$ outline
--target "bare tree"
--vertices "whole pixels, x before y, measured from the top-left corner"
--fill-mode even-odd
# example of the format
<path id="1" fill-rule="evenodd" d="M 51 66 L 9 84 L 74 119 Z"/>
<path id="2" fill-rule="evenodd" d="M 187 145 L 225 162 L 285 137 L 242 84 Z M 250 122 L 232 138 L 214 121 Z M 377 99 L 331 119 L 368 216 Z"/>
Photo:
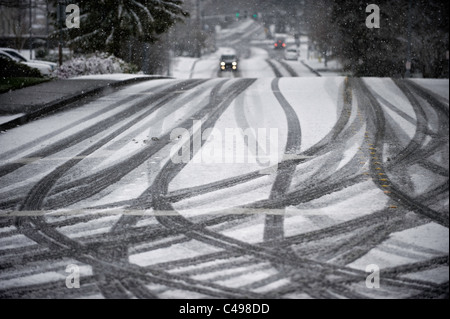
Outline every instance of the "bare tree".
<path id="1" fill-rule="evenodd" d="M 25 35 L 28 34 L 30 26 L 27 10 L 29 7 L 29 2 L 24 0 L 0 0 L 0 18 L 3 22 L 5 28 L 2 32 L 4 36 L 14 36 L 14 47 L 19 50 L 25 45 L 26 39 Z"/>

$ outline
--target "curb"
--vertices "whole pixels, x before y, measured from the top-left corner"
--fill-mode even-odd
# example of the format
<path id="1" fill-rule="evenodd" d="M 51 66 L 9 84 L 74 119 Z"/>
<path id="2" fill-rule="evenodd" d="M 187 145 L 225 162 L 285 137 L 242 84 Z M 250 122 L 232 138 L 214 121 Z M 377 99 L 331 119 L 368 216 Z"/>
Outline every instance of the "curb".
<path id="1" fill-rule="evenodd" d="M 200 59 L 196 59 L 193 63 L 191 67 L 190 72 L 189 79 L 192 79 L 194 75 L 194 71 L 197 63 L 198 63 Z"/>
<path id="2" fill-rule="evenodd" d="M 100 93 L 104 90 L 108 88 L 117 88 L 128 85 L 136 83 L 154 80 L 165 79 L 172 79 L 169 77 L 159 76 L 154 77 L 142 77 L 129 79 L 110 83 L 105 86 L 97 88 L 81 93 L 76 93 L 68 97 L 61 100 L 56 101 L 41 105 L 39 109 L 33 112 L 24 115 L 8 122 L 4 123 L 0 125 L 0 131 L 6 131 L 16 127 L 27 123 L 38 118 L 60 109 L 80 99 L 86 98 Z"/>
<path id="3" fill-rule="evenodd" d="M 301 60 L 301 63 L 306 67 L 313 73 L 319 77 L 322 77 L 322 75 L 317 71 L 304 62 L 304 60 Z"/>

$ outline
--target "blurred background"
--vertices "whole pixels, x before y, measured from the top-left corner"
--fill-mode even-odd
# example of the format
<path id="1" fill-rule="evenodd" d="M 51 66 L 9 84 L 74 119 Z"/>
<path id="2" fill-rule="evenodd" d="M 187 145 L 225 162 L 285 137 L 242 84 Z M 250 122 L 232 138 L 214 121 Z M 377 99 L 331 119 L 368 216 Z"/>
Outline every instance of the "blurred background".
<path id="1" fill-rule="evenodd" d="M 392 1 L 380 0 L 376 3 L 380 8 L 380 29 L 368 29 L 365 24 L 367 16 L 366 8 L 369 3 L 365 1 L 349 0 L 338 1 L 328 0 L 162 0 L 163 7 L 159 8 L 150 1 L 136 1 L 149 8 L 151 16 L 134 1 L 112 0 L 108 1 L 0 0 L 0 47 L 14 48 L 29 56 L 56 62 L 58 58 L 58 45 L 62 41 L 64 61 L 80 55 L 104 52 L 113 54 L 147 74 L 169 74 L 172 58 L 181 56 L 197 58 L 215 51 L 224 43 L 217 43 L 218 33 L 236 26 L 239 21 L 252 20 L 263 28 L 265 38 L 270 41 L 278 33 L 306 41 L 308 46 L 308 58 L 319 59 L 325 65 L 332 60 L 338 61 L 345 71 L 356 76 L 381 76 L 400 77 L 405 76 L 405 65 L 409 62 L 410 68 L 407 76 L 434 78 L 446 78 L 449 72 L 448 1 L 417 1 L 406 0 Z M 68 30 L 62 22 L 64 17 L 58 18 L 57 8 L 70 3 L 78 4 L 81 11 L 81 28 Z M 128 3 L 130 3 L 130 18 L 126 17 Z"/>

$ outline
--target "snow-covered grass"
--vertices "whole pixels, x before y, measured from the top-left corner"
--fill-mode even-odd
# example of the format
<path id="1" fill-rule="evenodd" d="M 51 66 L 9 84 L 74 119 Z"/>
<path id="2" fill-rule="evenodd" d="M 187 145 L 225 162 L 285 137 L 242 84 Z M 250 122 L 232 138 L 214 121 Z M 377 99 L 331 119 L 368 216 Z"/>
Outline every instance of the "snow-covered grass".
<path id="1" fill-rule="evenodd" d="M 172 65 L 171 76 L 182 79 L 187 79 L 191 77 L 191 73 L 194 66 L 194 64 L 199 60 L 195 58 L 185 57 L 177 57 L 172 60 Z"/>

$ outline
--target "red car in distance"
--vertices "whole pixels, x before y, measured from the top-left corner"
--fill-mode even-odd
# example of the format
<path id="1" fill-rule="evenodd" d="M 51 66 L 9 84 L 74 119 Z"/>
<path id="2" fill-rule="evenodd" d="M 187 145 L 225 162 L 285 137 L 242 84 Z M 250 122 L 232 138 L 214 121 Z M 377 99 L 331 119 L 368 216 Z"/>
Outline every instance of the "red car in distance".
<path id="1" fill-rule="evenodd" d="M 284 38 L 277 38 L 275 43 L 274 44 L 274 48 L 277 49 L 285 49 L 286 47 L 286 43 Z"/>

